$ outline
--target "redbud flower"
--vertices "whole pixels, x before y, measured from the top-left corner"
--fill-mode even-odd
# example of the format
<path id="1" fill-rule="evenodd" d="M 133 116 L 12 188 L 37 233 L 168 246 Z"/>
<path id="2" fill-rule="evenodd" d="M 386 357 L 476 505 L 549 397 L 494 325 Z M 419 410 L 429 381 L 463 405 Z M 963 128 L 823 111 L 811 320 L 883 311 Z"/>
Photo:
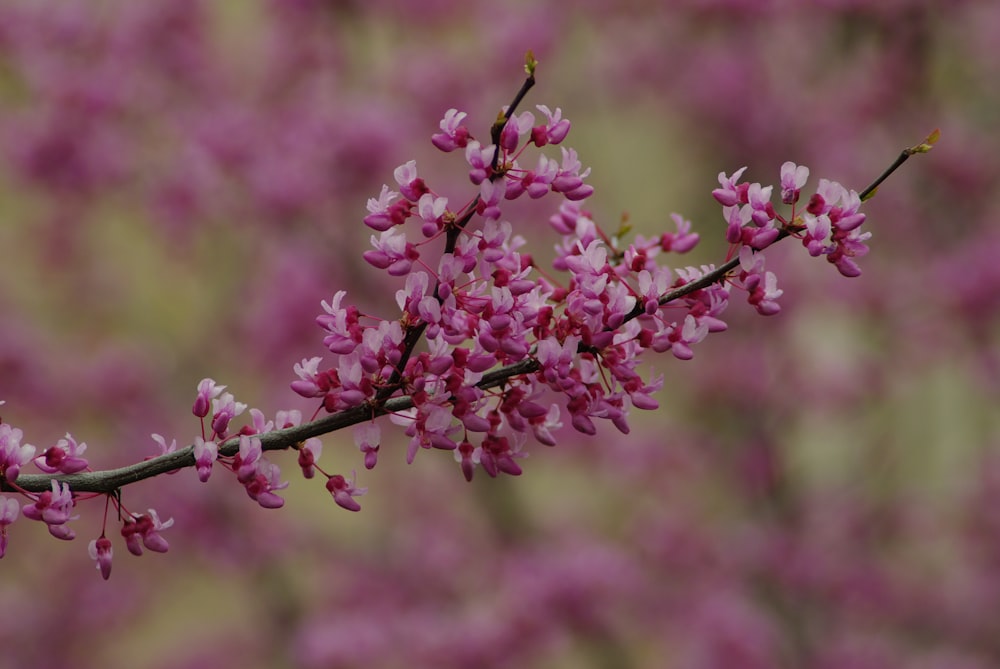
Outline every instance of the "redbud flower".
<path id="1" fill-rule="evenodd" d="M 91 558 L 96 561 L 96 567 L 101 573 L 103 579 L 108 581 L 111 571 L 113 551 L 111 542 L 103 533 L 98 539 L 92 540 L 88 546 L 88 552 Z"/>
<path id="2" fill-rule="evenodd" d="M 172 526 L 174 522 L 172 518 L 165 521 L 160 520 L 155 510 L 149 509 L 148 514 L 135 516 L 134 519 L 130 519 L 125 522 L 121 530 L 121 534 L 125 539 L 128 550 L 134 555 L 141 556 L 143 552 L 143 545 L 146 549 L 156 552 L 167 552 L 169 545 L 159 532 Z"/>
<path id="3" fill-rule="evenodd" d="M 664 251 L 672 251 L 678 253 L 684 253 L 694 248 L 698 243 L 700 238 L 698 234 L 691 232 L 692 223 L 675 213 L 670 215 L 674 221 L 677 229 L 677 233 L 665 233 L 661 236 L 660 245 Z"/>
<path id="4" fill-rule="evenodd" d="M 777 280 L 773 272 L 764 272 L 765 259 L 763 253 L 754 253 L 748 246 L 740 249 L 739 259 L 742 270 L 741 277 L 744 286 L 748 292 L 748 303 L 754 306 L 761 315 L 772 315 L 780 312 L 780 305 L 775 301 L 783 294 L 783 290 L 777 288 Z"/>
<path id="5" fill-rule="evenodd" d="M 73 504 L 72 494 L 68 485 L 53 479 L 51 483 L 52 490 L 40 493 L 33 503 L 24 506 L 22 510 L 25 516 L 34 520 L 39 520 L 49 524 L 63 524 L 69 520 Z"/>
<path id="6" fill-rule="evenodd" d="M 437 133 L 432 136 L 432 144 L 442 151 L 451 152 L 458 148 L 463 148 L 468 144 L 471 137 L 467 128 L 461 123 L 468 115 L 453 108 L 448 110 L 440 123 L 441 133 Z"/>
<path id="7" fill-rule="evenodd" d="M 492 172 L 492 162 L 494 150 L 494 146 L 490 145 L 486 147 L 482 147 L 478 141 L 473 140 L 469 142 L 466 147 L 465 156 L 467 162 L 472 168 L 469 173 L 470 179 L 474 185 L 480 185 Z"/>
<path id="8" fill-rule="evenodd" d="M 217 386 L 214 380 L 205 377 L 198 385 L 198 393 L 192 409 L 193 414 L 199 418 L 203 418 L 207 416 L 211 405 L 211 401 L 217 397 L 225 390 L 226 386 Z"/>
<path id="9" fill-rule="evenodd" d="M 367 202 L 367 208 L 370 213 L 362 220 L 366 225 L 378 231 L 384 231 L 402 222 L 402 220 L 396 220 L 392 203 L 400 194 L 394 191 L 390 191 L 387 185 L 383 185 L 381 192 L 378 198 L 369 198 Z"/>
<path id="10" fill-rule="evenodd" d="M 21 430 L 13 427 L 7 423 L 0 423 L 0 474 L 9 482 L 14 482 L 19 474 L 20 468 L 32 460 L 36 451 L 34 446 L 20 443 L 23 434 Z"/>
<path id="11" fill-rule="evenodd" d="M 372 422 L 360 424 L 354 428 L 354 441 L 364 455 L 364 462 L 366 469 L 370 469 L 374 468 L 377 462 L 377 456 L 380 446 L 381 435 L 379 424 Z"/>
<path id="12" fill-rule="evenodd" d="M 164 455 L 175 452 L 177 447 L 176 439 L 172 439 L 171 443 L 167 445 L 165 438 L 161 435 L 153 433 L 150 437 L 160 446 L 160 455 Z"/>
<path id="13" fill-rule="evenodd" d="M 805 166 L 799 166 L 789 160 L 781 165 L 780 172 L 781 200 L 785 204 L 793 204 L 798 201 L 800 194 L 800 190 L 804 185 L 808 179 L 809 173 L 809 168 Z"/>
<path id="14" fill-rule="evenodd" d="M 212 470 L 212 466 L 218 456 L 218 449 L 217 444 L 213 441 L 206 441 L 199 435 L 194 438 L 193 451 L 195 459 L 197 473 L 200 481 L 205 482 L 209 479 Z"/>
<path id="15" fill-rule="evenodd" d="M 724 172 L 719 172 L 718 179 L 722 187 L 712 191 L 713 197 L 721 204 L 725 207 L 747 202 L 746 196 L 749 185 L 745 183 L 739 184 L 738 182 L 743 173 L 748 168 L 744 167 L 733 173 L 732 177 L 727 177 Z"/>
<path id="16" fill-rule="evenodd" d="M 543 146 L 547 143 L 552 144 L 559 144 L 566 136 L 570 129 L 570 122 L 566 119 L 562 119 L 562 113 L 559 107 L 553 113 L 546 105 L 537 105 L 536 108 L 544 114 L 548 120 L 547 124 L 533 128 L 531 136 L 533 142 L 539 147 Z"/>
<path id="17" fill-rule="evenodd" d="M 284 500 L 272 491 L 287 488 L 288 482 L 280 482 L 280 468 L 275 464 L 262 459 L 257 462 L 254 476 L 244 484 L 248 495 L 264 508 L 274 509 L 283 506 Z"/>
<path id="18" fill-rule="evenodd" d="M 367 492 L 367 488 L 360 488 L 356 487 L 356 474 L 352 472 L 352 478 L 349 482 L 343 475 L 334 475 L 329 478 L 326 484 L 326 488 L 332 495 L 336 503 L 343 508 L 352 511 L 361 511 L 361 506 L 353 497 L 363 495 Z"/>
<path id="19" fill-rule="evenodd" d="M 309 438 L 298 447 L 298 454 L 297 463 L 302 471 L 303 477 L 307 479 L 312 479 L 315 475 L 315 462 L 319 459 L 322 449 L 322 442 L 317 438 Z"/>
<path id="20" fill-rule="evenodd" d="M 34 459 L 35 465 L 44 472 L 52 474 L 56 473 L 71 474 L 82 471 L 88 467 L 88 463 L 86 459 L 79 456 L 86 450 L 86 444 L 82 442 L 78 444 L 68 432 L 64 438 L 60 439 L 57 444 L 47 449 L 40 455 Z"/>
<path id="21" fill-rule="evenodd" d="M 511 115 L 504 126 L 500 136 L 500 145 L 503 150 L 509 153 L 515 152 L 519 142 L 520 135 L 530 131 L 534 121 L 534 117 L 531 112 L 527 111 L 518 114 Z"/>
<path id="22" fill-rule="evenodd" d="M 243 413 L 247 406 L 244 402 L 236 402 L 234 396 L 230 393 L 224 393 L 219 397 L 212 400 L 213 410 L 213 417 L 211 425 L 214 433 L 220 437 L 226 435 L 229 424 L 233 418 Z"/>
<path id="23" fill-rule="evenodd" d="M 0 496 L 0 559 L 4 556 L 6 549 L 8 540 L 7 533 L 7 526 L 13 523 L 17 518 L 20 512 L 20 505 L 17 499 Z"/>

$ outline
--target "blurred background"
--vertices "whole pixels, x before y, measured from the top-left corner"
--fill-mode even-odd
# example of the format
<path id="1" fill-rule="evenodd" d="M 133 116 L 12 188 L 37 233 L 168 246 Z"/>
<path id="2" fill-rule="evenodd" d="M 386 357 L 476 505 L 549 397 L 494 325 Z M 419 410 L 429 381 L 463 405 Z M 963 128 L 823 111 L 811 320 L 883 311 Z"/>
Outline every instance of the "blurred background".
<path id="1" fill-rule="evenodd" d="M 319 483 L 302 480 L 289 453 L 272 456 L 291 482 L 284 510 L 264 511 L 218 470 L 206 486 L 186 471 L 125 489 L 127 507 L 175 518 L 167 555 L 128 556 L 116 530 L 113 578 L 102 582 L 85 548 L 100 532 L 102 504 L 80 504 L 74 543 L 61 543 L 24 518 L 13 525 L 0 572 L 0 665 L 14 667 L 440 667 L 978 669 L 1000 666 L 1000 229 L 998 225 L 1000 5 L 988 0 L 766 0 L 524 2 L 261 0 L 227 3 L 192 0 L 0 0 L 0 395 L 3 417 L 42 450 L 70 430 L 97 468 L 120 466 L 157 453 L 151 432 L 188 444 L 201 427 L 190 413 L 197 381 L 209 375 L 270 416 L 279 408 L 312 409 L 288 390 L 294 362 L 325 353 L 314 317 L 339 288 L 370 313 L 392 316 L 396 286 L 360 260 L 371 231 L 361 224 L 366 202 L 410 158 L 434 189 L 459 203 L 472 195 L 461 156 L 439 154 L 428 141 L 448 107 L 469 111 L 468 126 L 480 138 L 522 82 L 525 50 L 539 58 L 538 84 L 525 103 L 560 107 L 574 125 L 566 144 L 578 150 L 597 192 L 585 205 L 609 231 L 625 216 L 640 235 L 673 230 L 671 211 L 692 219 L 704 242 L 678 266 L 724 258 L 724 222 L 711 195 L 718 173 L 748 166 L 748 179 L 773 184 L 785 159 L 810 166 L 813 174 L 862 190 L 903 150 L 940 126 L 943 137 L 932 153 L 907 163 L 867 206 L 872 251 L 853 280 L 788 241 L 767 253 L 784 293 L 780 315 L 763 319 L 736 297 L 725 316 L 731 328 L 697 345 L 693 361 L 655 360 L 666 379 L 658 411 L 634 414 L 627 438 L 603 424 L 594 439 L 565 430 L 557 448 L 533 446 L 522 477 L 464 481 L 450 453 L 424 452 L 405 466 L 405 439 L 386 421 L 379 467 L 367 472 L 349 434 L 327 436 L 321 462 L 329 471 L 360 470 L 362 513 L 343 512 Z M 514 226 L 543 258 L 557 241 L 546 222 L 554 205 L 547 199 L 509 211 Z"/>

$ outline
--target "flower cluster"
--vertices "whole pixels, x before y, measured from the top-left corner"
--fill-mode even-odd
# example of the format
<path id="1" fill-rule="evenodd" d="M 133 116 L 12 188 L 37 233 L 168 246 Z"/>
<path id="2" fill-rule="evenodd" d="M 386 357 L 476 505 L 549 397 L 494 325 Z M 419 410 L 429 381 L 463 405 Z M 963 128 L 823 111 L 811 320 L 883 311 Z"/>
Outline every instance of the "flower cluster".
<path id="1" fill-rule="evenodd" d="M 480 467 L 488 476 L 519 475 L 528 437 L 552 447 L 565 419 L 578 432 L 593 436 L 601 418 L 628 434 L 631 409 L 653 410 L 665 377 L 639 371 L 647 350 L 689 360 L 704 337 L 728 328 L 722 317 L 733 289 L 745 291 L 749 303 L 763 316 L 779 312 L 776 274 L 766 270 L 763 250 L 786 235 L 799 238 L 812 256 L 824 255 L 847 277 L 861 273 L 853 259 L 867 252 L 860 195 L 823 179 L 803 211 L 797 206 L 809 169 L 787 162 L 780 170 L 780 200 L 791 212 L 782 216 L 771 201 L 774 187 L 740 181 L 745 168 L 729 176 L 721 173 L 714 197 L 722 205 L 731 255 L 723 265 L 672 266 L 663 262 L 669 253 L 685 254 L 700 242 L 689 221 L 674 213 L 672 230 L 651 238 L 604 231 L 581 203 L 593 192 L 575 150 L 560 145 L 558 158 L 545 150 L 566 140 L 571 125 L 560 110 L 539 105 L 536 114 L 506 108 L 484 144 L 464 125 L 467 113 L 448 109 L 431 141 L 437 149 L 462 156 L 473 195 L 459 205 L 427 184 L 412 160 L 395 169 L 396 190 L 386 185 L 369 203 L 364 223 L 376 232 L 363 259 L 400 282 L 397 317 L 375 318 L 347 302 L 347 292 L 337 291 L 316 319 L 334 364 L 314 356 L 294 365 L 293 392 L 317 401 L 316 413 L 340 414 L 344 421 L 326 430 L 313 429 L 322 419 L 304 423 L 300 411 L 278 411 L 274 419 L 240 401 L 209 377 L 199 382 L 192 411 L 202 425 L 187 449 L 152 434 L 161 454 L 146 460 L 166 474 L 193 464 L 200 482 L 207 482 L 217 466 L 232 473 L 251 499 L 269 510 L 283 506 L 281 469 L 264 455 L 267 450 L 293 448 L 305 479 L 321 474 L 336 505 L 358 512 L 365 489 L 351 476 L 327 472 L 317 463 L 323 447 L 315 435 L 351 424 L 366 470 L 377 466 L 382 435 L 374 419 L 385 413 L 408 436 L 407 463 L 422 449 L 450 450 L 468 481 Z M 67 525 L 77 501 L 86 497 L 61 478 L 89 471 L 84 445 L 68 434 L 36 457 L 36 447 L 21 443 L 21 431 L 0 421 L 0 481 L 29 500 L 22 507 L 15 499 L 0 497 L 0 557 L 7 546 L 7 527 L 20 515 L 45 523 L 53 537 L 72 540 L 74 533 Z M 503 212 L 506 203 L 522 197 L 559 199 L 548 225 L 558 236 L 550 273 L 538 265 Z M 126 547 L 133 555 L 169 549 L 160 532 L 172 526 L 152 509 L 142 515 L 127 510 L 117 489 L 105 490 L 106 512 L 115 507 Z M 113 548 L 103 529 L 88 549 L 104 579 L 110 576 Z M 17 483 L 21 468 L 30 462 L 50 477 L 49 489 L 30 491 Z M 233 421 L 244 414 L 249 420 L 236 430 Z"/>
<path id="2" fill-rule="evenodd" d="M 571 127 L 560 111 L 538 106 L 545 120 L 536 126 L 533 113 L 508 111 L 493 144 L 482 145 L 465 124 L 466 113 L 448 109 L 431 143 L 444 152 L 462 150 L 476 196 L 455 209 L 419 175 L 415 160 L 395 169 L 396 191 L 387 185 L 369 202 L 365 223 L 377 232 L 364 256 L 370 265 L 406 282 L 396 295 L 400 313 L 397 319 L 375 318 L 346 303 L 347 292 L 338 291 L 317 318 L 327 349 L 337 357 L 331 367 L 315 356 L 296 365 L 292 389 L 332 413 L 369 405 L 374 411 L 392 396 L 407 397 L 410 405 L 391 414 L 409 438 L 408 463 L 422 449 L 451 450 L 468 480 L 480 466 L 488 475 L 519 474 L 527 436 L 550 446 L 565 414 L 576 431 L 595 435 L 597 419 L 605 419 L 627 434 L 630 409 L 655 409 L 663 377 L 644 378 L 639 371 L 643 351 L 670 352 L 679 359 L 691 359 L 694 345 L 727 327 L 721 317 L 733 287 L 746 291 L 748 302 L 764 315 L 778 313 L 781 293 L 773 272 L 766 271 L 763 249 L 785 235 L 799 236 L 813 255 L 824 254 L 847 276 L 855 275 L 852 258 L 864 253 L 858 195 L 824 179 L 805 212 L 794 209 L 809 170 L 788 162 L 780 168 L 781 200 L 793 209 L 786 219 L 771 202 L 773 186 L 739 182 L 744 170 L 720 178 L 721 187 L 715 190 L 737 258 L 726 266 L 672 267 L 662 263 L 663 253 L 685 253 L 700 241 L 688 221 L 674 214 L 675 231 L 625 244 L 603 230 L 580 204 L 592 192 L 575 151 L 561 146 L 561 161 L 541 153 L 530 162 L 525 152 L 563 142 Z M 544 272 L 523 249 L 525 241 L 501 215 L 504 203 L 527 194 L 530 199 L 554 195 L 563 198 L 549 224 L 560 236 L 552 266 L 566 278 Z M 355 440 L 369 469 L 376 465 L 380 433 L 373 422 L 359 428 Z M 444 250 L 432 257 L 427 248 L 443 238 Z"/>

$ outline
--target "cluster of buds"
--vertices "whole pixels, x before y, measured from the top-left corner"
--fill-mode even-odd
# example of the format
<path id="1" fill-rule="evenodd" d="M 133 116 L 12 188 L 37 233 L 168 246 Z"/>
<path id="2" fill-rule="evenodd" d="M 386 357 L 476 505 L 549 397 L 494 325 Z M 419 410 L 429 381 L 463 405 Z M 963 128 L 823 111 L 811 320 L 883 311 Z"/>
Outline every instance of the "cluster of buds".
<path id="1" fill-rule="evenodd" d="M 322 470 L 318 435 L 351 426 L 366 470 L 377 466 L 382 432 L 375 419 L 386 414 L 409 437 L 408 462 L 422 449 L 451 450 L 463 476 L 470 481 L 479 468 L 489 476 L 519 475 L 528 439 L 552 447 L 565 418 L 577 432 L 594 435 L 601 419 L 628 434 L 631 409 L 656 410 L 664 376 L 640 373 L 644 352 L 667 352 L 686 361 L 706 335 L 726 330 L 723 314 L 734 291 L 745 293 L 747 301 L 763 316 L 779 312 L 776 275 L 765 269 L 764 249 L 784 237 L 798 237 L 812 256 L 824 256 L 846 277 L 861 273 L 854 259 L 867 253 L 860 202 L 908 155 L 929 150 L 937 136 L 907 151 L 874 186 L 860 194 L 823 179 L 803 209 L 798 203 L 810 171 L 789 161 L 780 168 L 780 213 L 772 201 L 773 186 L 739 181 L 745 169 L 721 175 L 713 196 L 722 206 L 730 252 L 722 265 L 672 266 L 663 259 L 692 250 L 699 241 L 688 220 L 673 214 L 673 229 L 651 238 L 604 230 L 581 204 L 593 191 L 575 150 L 561 146 L 572 127 L 559 108 L 516 113 L 516 106 L 534 82 L 531 58 L 525 85 L 492 126 L 489 142 L 478 141 L 465 124 L 466 112 L 448 109 L 431 141 L 437 149 L 463 156 L 473 194 L 458 205 L 426 183 L 412 160 L 395 169 L 396 189 L 385 186 L 369 203 L 364 223 L 376 232 L 364 257 L 369 265 L 403 281 L 396 294 L 399 316 L 388 318 L 361 313 L 339 290 L 316 319 L 333 363 L 312 356 L 295 365 L 291 390 L 318 403 L 308 422 L 298 411 L 278 411 L 273 420 L 241 402 L 210 378 L 200 381 L 192 411 L 202 426 L 187 448 L 153 434 L 161 453 L 122 470 L 93 473 L 83 455 L 87 445 L 68 435 L 36 456 L 36 447 L 22 443 L 22 431 L 0 420 L 0 488 L 27 501 L 0 495 L 0 558 L 6 549 L 8 526 L 20 516 L 45 523 L 53 537 L 72 540 L 72 510 L 81 499 L 105 496 L 105 519 L 117 517 L 129 553 L 165 552 L 169 546 L 160 533 L 174 524 L 150 509 L 144 515 L 130 512 L 121 501 L 121 472 L 127 470 L 127 483 L 189 467 L 206 483 L 217 466 L 229 471 L 256 503 L 272 510 L 285 502 L 277 493 L 288 485 L 265 451 L 294 448 L 304 478 L 322 475 L 334 502 L 346 510 L 359 511 L 357 478 Z M 507 202 L 523 197 L 559 199 L 549 223 L 557 237 L 551 271 L 539 266 L 502 211 Z M 104 579 L 111 575 L 112 543 L 103 530 L 88 549 Z M 21 469 L 33 463 L 44 475 L 22 476 Z M 233 420 L 245 413 L 250 420 L 234 431 Z M 559 144 L 559 157 L 546 153 Z"/>

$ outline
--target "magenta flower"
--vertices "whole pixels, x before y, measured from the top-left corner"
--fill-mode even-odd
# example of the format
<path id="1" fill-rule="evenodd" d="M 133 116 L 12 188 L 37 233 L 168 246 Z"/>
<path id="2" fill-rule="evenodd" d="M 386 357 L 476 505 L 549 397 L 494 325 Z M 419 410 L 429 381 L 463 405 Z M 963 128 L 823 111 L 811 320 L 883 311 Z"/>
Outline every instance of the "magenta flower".
<path id="1" fill-rule="evenodd" d="M 359 449 L 364 455 L 364 462 L 366 469 L 373 469 L 377 462 L 377 457 L 380 446 L 381 436 L 381 431 L 379 425 L 373 422 L 359 424 L 354 430 L 354 440 Z"/>
<path id="2" fill-rule="evenodd" d="M 698 234 L 691 232 L 692 222 L 683 218 L 679 214 L 673 213 L 671 217 L 675 223 L 677 229 L 677 233 L 663 233 L 660 239 L 660 245 L 664 251 L 672 251 L 678 253 L 684 253 L 694 248 L 698 243 L 700 238 Z"/>
<path id="3" fill-rule="evenodd" d="M 309 438 L 298 447 L 298 455 L 297 462 L 302 472 L 304 478 L 311 479 L 315 477 L 315 463 L 320 457 L 322 450 L 322 442 L 317 438 Z"/>
<path id="4" fill-rule="evenodd" d="M 557 107 L 553 113 L 546 105 L 537 105 L 536 108 L 546 116 L 548 122 L 532 129 L 531 134 L 531 138 L 535 145 L 539 147 L 549 144 L 560 144 L 570 131 L 570 121 L 566 119 L 562 119 L 562 114 L 561 109 Z"/>
<path id="5" fill-rule="evenodd" d="M 71 519 L 70 514 L 75 503 L 69 485 L 53 479 L 51 483 L 52 490 L 38 494 L 33 503 L 25 505 L 21 510 L 25 517 L 46 523 L 50 533 L 57 538 L 67 540 L 71 539 L 76 535 L 65 525 Z"/>
<path id="6" fill-rule="evenodd" d="M 90 556 L 96 563 L 96 567 L 101 573 L 103 579 L 108 580 L 111 572 L 113 552 L 111 541 L 103 534 L 98 539 L 92 540 L 88 546 L 88 552 Z"/>
<path id="7" fill-rule="evenodd" d="M 225 390 L 226 386 L 217 386 L 214 380 L 210 378 L 206 378 L 198 383 L 198 392 L 192 410 L 193 414 L 199 418 L 203 418 L 207 416 L 209 412 L 212 400 L 216 398 Z"/>
<path id="8" fill-rule="evenodd" d="M 218 456 L 218 448 L 216 443 L 210 440 L 206 441 L 200 435 L 196 435 L 194 440 L 193 449 L 198 477 L 201 482 L 207 482 L 211 474 L 213 464 L 216 460 Z"/>
<path id="9" fill-rule="evenodd" d="M 228 426 L 232 419 L 241 414 L 247 407 L 246 403 L 236 402 L 234 396 L 230 393 L 224 393 L 219 397 L 212 400 L 213 410 L 213 418 L 211 424 L 214 434 L 220 438 L 224 438 L 228 431 Z"/>
<path id="10" fill-rule="evenodd" d="M 336 503 L 343 508 L 350 511 L 361 511 L 361 506 L 353 497 L 363 495 L 367 492 L 367 488 L 358 488 L 356 485 L 356 474 L 352 473 L 352 478 L 349 482 L 344 476 L 338 474 L 329 477 L 326 483 L 326 488 L 332 495 Z"/>
<path id="11" fill-rule="evenodd" d="M 466 112 L 461 112 L 453 108 L 448 110 L 440 123 L 441 133 L 435 133 L 432 137 L 432 144 L 443 152 L 450 152 L 460 148 L 464 148 L 469 143 L 471 136 L 467 128 L 461 123 L 467 116 Z"/>
<path id="12" fill-rule="evenodd" d="M 21 430 L 13 427 L 7 423 L 0 423 L 0 474 L 9 482 L 13 483 L 18 477 L 21 467 L 32 460 L 36 451 L 34 446 L 20 443 L 23 435 Z"/>
<path id="13" fill-rule="evenodd" d="M 7 527 L 17 520 L 21 508 L 17 499 L 0 495 L 0 559 L 4 556 L 6 549 L 8 540 L 7 533 Z"/>
<path id="14" fill-rule="evenodd" d="M 478 141 L 473 140 L 468 143 L 465 152 L 465 157 L 466 161 L 472 168 L 469 173 L 469 177 L 473 184 L 478 185 L 482 183 L 492 172 L 492 160 L 495 149 L 493 145 L 482 147 Z"/>
<path id="15" fill-rule="evenodd" d="M 801 189 L 805 184 L 808 179 L 809 173 L 809 168 L 805 166 L 800 166 L 790 161 L 781 164 L 780 173 L 781 199 L 784 204 L 793 204 L 798 201 Z"/>
<path id="16" fill-rule="evenodd" d="M 86 443 L 81 442 L 78 444 L 68 432 L 64 438 L 60 439 L 57 444 L 48 448 L 40 455 L 34 459 L 35 465 L 44 472 L 51 474 L 57 473 L 72 474 L 85 470 L 90 464 L 81 455 L 87 448 Z"/>
<path id="17" fill-rule="evenodd" d="M 732 177 L 727 177 L 724 172 L 720 172 L 718 177 L 721 187 L 712 191 L 712 195 L 724 208 L 747 203 L 747 191 L 749 188 L 749 184 L 743 183 L 738 183 L 741 176 L 747 168 L 743 167 L 733 173 Z"/>
<path id="18" fill-rule="evenodd" d="M 168 551 L 169 545 L 159 532 L 172 526 L 174 522 L 172 518 L 166 521 L 161 521 L 155 510 L 149 509 L 147 514 L 141 514 L 125 521 L 121 533 L 125 540 L 129 552 L 137 556 L 141 556 L 143 552 L 143 547 L 151 551 L 163 553 Z"/>
<path id="19" fill-rule="evenodd" d="M 338 354 L 344 354 L 352 352 L 362 339 L 363 329 L 359 322 L 360 313 L 354 305 L 343 306 L 342 302 L 348 293 L 342 290 L 337 292 L 329 303 L 324 300 L 321 304 L 325 313 L 317 316 L 316 322 L 327 334 L 322 343 L 332 352 Z"/>
<path id="20" fill-rule="evenodd" d="M 399 217 L 399 211 L 392 202 L 399 196 L 398 192 L 390 191 L 387 185 L 383 185 L 379 198 L 368 198 L 367 207 L 369 214 L 362 220 L 365 224 L 377 231 L 386 231 L 394 225 L 401 224 L 406 217 Z M 402 203 L 408 215 L 410 203 Z"/>
<path id="21" fill-rule="evenodd" d="M 398 229 L 394 228 L 383 232 L 377 238 L 373 235 L 370 240 L 374 250 L 364 252 L 363 257 L 368 263 L 379 269 L 386 269 L 391 276 L 402 276 L 410 272 L 412 262 L 419 258 L 419 253 L 414 245 L 407 241 L 405 234 Z"/>
<path id="22" fill-rule="evenodd" d="M 284 499 L 273 492 L 287 487 L 289 483 L 280 481 L 280 468 L 274 463 L 261 459 L 257 463 L 253 477 L 245 483 L 245 488 L 249 496 L 264 508 L 275 509 L 284 506 Z"/>

